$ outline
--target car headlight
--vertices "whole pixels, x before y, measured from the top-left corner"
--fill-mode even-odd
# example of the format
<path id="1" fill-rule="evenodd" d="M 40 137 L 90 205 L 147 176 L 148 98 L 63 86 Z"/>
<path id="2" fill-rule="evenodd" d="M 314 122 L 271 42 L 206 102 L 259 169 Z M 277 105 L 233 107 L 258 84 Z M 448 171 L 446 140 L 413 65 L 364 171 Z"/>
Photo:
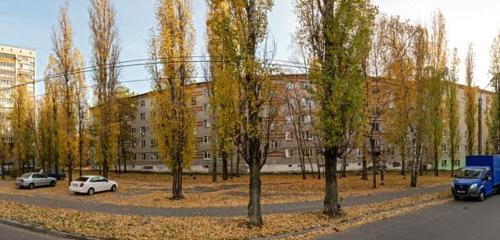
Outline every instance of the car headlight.
<path id="1" fill-rule="evenodd" d="M 478 184 L 473 184 L 469 187 L 472 189 L 476 189 L 478 186 Z"/>

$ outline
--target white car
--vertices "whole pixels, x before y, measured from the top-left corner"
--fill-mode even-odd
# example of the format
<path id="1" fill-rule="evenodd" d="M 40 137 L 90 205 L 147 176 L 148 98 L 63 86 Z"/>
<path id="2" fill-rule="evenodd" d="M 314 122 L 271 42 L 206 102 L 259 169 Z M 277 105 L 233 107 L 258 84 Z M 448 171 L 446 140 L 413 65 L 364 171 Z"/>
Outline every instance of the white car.
<path id="1" fill-rule="evenodd" d="M 109 180 L 107 178 L 100 176 L 82 176 L 70 183 L 69 191 L 76 193 L 81 193 L 85 194 L 92 195 L 96 192 L 110 191 L 115 192 L 118 188 L 117 182 Z"/>

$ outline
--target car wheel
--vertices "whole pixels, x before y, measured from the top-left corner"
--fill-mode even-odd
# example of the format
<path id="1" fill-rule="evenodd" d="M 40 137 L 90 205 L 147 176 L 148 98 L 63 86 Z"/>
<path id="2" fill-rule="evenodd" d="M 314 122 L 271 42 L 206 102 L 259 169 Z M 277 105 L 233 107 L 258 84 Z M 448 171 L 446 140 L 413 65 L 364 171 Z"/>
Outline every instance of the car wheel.
<path id="1" fill-rule="evenodd" d="M 486 196 L 485 195 L 484 191 L 481 191 L 479 195 L 479 201 L 484 201 Z"/>
<path id="2" fill-rule="evenodd" d="M 32 189 L 36 186 L 32 183 L 29 184 L 29 189 Z"/>
<path id="3" fill-rule="evenodd" d="M 93 195 L 95 192 L 93 188 L 90 188 L 88 191 L 88 195 Z"/>
<path id="4" fill-rule="evenodd" d="M 51 181 L 50 186 L 55 186 L 56 184 L 56 182 L 55 181 Z"/>
<path id="5" fill-rule="evenodd" d="M 116 192 L 117 188 L 116 185 L 113 185 L 111 188 L 112 193 L 113 192 Z"/>

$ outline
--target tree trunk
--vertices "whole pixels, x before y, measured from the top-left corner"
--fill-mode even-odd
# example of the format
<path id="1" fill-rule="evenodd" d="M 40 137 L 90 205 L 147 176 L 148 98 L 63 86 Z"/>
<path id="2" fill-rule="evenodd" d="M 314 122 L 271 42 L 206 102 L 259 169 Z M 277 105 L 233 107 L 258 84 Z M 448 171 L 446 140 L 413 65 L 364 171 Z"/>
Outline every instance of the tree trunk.
<path id="1" fill-rule="evenodd" d="M 5 162 L 4 158 L 1 158 L 1 176 L 2 180 L 5 180 Z"/>
<path id="2" fill-rule="evenodd" d="M 325 160 L 325 187 L 324 208 L 323 213 L 330 217 L 334 217 L 340 215 L 339 192 L 337 182 L 337 175 L 336 177 L 337 166 L 338 148 L 335 147 L 325 148 L 325 154 L 324 152 Z"/>
<path id="3" fill-rule="evenodd" d="M 367 164 L 366 155 L 364 151 L 363 150 L 362 163 L 362 174 L 361 179 L 366 181 L 367 179 L 368 181 L 368 175 Z"/>
<path id="4" fill-rule="evenodd" d="M 404 176 L 405 176 L 406 159 L 406 154 L 404 153 L 400 153 L 401 159 L 401 175 Z M 400 151 L 405 151 L 404 149 Z"/>
<path id="5" fill-rule="evenodd" d="M 438 176 L 439 175 L 439 171 L 438 164 L 439 164 L 438 157 L 439 157 L 438 150 L 438 146 L 434 146 L 434 176 Z"/>
<path id="6" fill-rule="evenodd" d="M 183 198 L 182 189 L 182 177 L 183 169 L 181 163 L 182 162 L 178 160 L 176 163 L 176 165 L 172 170 L 173 180 L 172 185 L 173 183 L 172 190 L 172 200 L 179 200 Z"/>
<path id="7" fill-rule="evenodd" d="M 454 177 L 454 171 L 455 163 L 455 159 L 454 155 L 455 155 L 453 151 L 451 153 L 451 177 Z M 453 145 L 452 146 L 453 148 Z"/>
<path id="8" fill-rule="evenodd" d="M 380 185 L 385 185 L 384 172 L 384 164 L 381 165 L 383 166 L 381 166 L 379 171 L 380 173 L 380 181 L 381 179 Z"/>
<path id="9" fill-rule="evenodd" d="M 261 213 L 261 207 L 260 203 L 261 191 L 260 168 L 258 164 L 252 163 L 250 166 L 250 183 L 249 198 L 248 211 L 249 225 L 256 226 L 261 226 L 263 223 Z"/>
<path id="10" fill-rule="evenodd" d="M 347 159 L 347 156 L 344 156 L 342 159 L 342 177 L 345 178 L 346 176 Z"/>
<path id="11" fill-rule="evenodd" d="M 237 152 L 236 157 L 237 157 L 236 162 L 236 177 L 239 178 L 240 176 L 239 172 L 240 166 L 240 153 Z"/>
<path id="12" fill-rule="evenodd" d="M 217 182 L 217 156 L 215 155 L 216 156 L 212 156 L 213 165 L 212 166 L 212 182 Z"/>
<path id="13" fill-rule="evenodd" d="M 223 167 L 222 172 L 223 170 L 223 181 L 228 180 L 229 176 L 228 178 L 228 155 L 226 151 L 222 151 L 222 162 L 223 166 L 221 167 Z"/>
<path id="14" fill-rule="evenodd" d="M 233 166 L 234 154 L 231 154 L 230 163 L 230 178 L 232 179 L 234 176 Z"/>
<path id="15" fill-rule="evenodd" d="M 124 173 L 127 173 L 127 159 L 125 159 L 123 163 L 124 165 Z"/>
<path id="16" fill-rule="evenodd" d="M 321 173 L 320 162 L 320 158 L 318 154 L 316 157 L 317 163 L 317 168 L 318 172 L 317 173 L 318 175 L 317 179 L 320 180 L 321 178 Z"/>
<path id="17" fill-rule="evenodd" d="M 417 178 L 419 173 L 420 161 L 420 147 L 416 146 L 415 149 L 414 158 L 414 162 L 411 175 L 411 179 L 410 186 L 412 187 L 416 187 L 417 185 Z"/>

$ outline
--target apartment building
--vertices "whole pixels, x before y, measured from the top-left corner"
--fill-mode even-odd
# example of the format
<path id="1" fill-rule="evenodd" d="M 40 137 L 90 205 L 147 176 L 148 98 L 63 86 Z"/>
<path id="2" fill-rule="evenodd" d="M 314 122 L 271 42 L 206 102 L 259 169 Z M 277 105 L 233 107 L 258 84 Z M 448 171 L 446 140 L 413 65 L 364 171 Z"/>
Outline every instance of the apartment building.
<path id="1" fill-rule="evenodd" d="M 310 171 L 322 166 L 322 157 L 320 153 L 320 140 L 314 135 L 314 110 L 316 106 L 307 89 L 313 86 L 304 75 L 282 75 L 274 77 L 275 91 L 274 107 L 270 111 L 277 111 L 277 116 L 271 128 L 270 152 L 262 172 L 301 172 L 301 166 L 305 166 L 305 170 Z M 152 109 L 153 99 L 151 93 L 144 93 L 132 97 L 136 103 L 137 111 L 135 119 L 131 124 L 131 133 L 135 135 L 136 140 L 130 144 L 132 156 L 128 161 L 127 168 L 130 170 L 163 172 L 168 170 L 159 158 L 156 149 L 156 144 L 149 123 Z M 196 123 L 197 151 L 190 170 L 192 172 L 209 173 L 212 169 L 212 159 L 210 148 L 213 140 L 211 139 L 212 129 L 209 89 L 206 83 L 196 83 L 190 102 L 195 113 Z M 466 153 L 465 101 L 464 86 L 459 85 L 458 89 L 460 124 L 459 123 L 460 143 L 457 155 L 456 166 L 463 166 Z M 377 145 L 382 145 L 381 158 L 383 165 L 390 169 L 401 169 L 400 151 L 381 137 L 377 141 Z M 483 121 L 483 148 L 487 142 L 488 131 L 485 119 L 492 101 L 492 92 L 481 90 Z M 358 149 L 352 149 L 346 157 L 348 159 L 346 167 L 347 170 L 359 170 L 362 166 L 362 151 Z M 439 163 L 440 169 L 449 169 L 451 165 L 447 143 L 447 135 L 445 128 Z M 379 136 L 383 136 L 385 129 L 384 119 L 376 123 Z M 241 158 L 240 166 L 236 166 L 236 156 L 232 156 L 233 168 L 239 167 L 243 171 L 247 170 L 246 165 Z M 337 169 L 341 169 L 340 161 Z M 392 107 L 389 103 L 388 108 Z"/>

